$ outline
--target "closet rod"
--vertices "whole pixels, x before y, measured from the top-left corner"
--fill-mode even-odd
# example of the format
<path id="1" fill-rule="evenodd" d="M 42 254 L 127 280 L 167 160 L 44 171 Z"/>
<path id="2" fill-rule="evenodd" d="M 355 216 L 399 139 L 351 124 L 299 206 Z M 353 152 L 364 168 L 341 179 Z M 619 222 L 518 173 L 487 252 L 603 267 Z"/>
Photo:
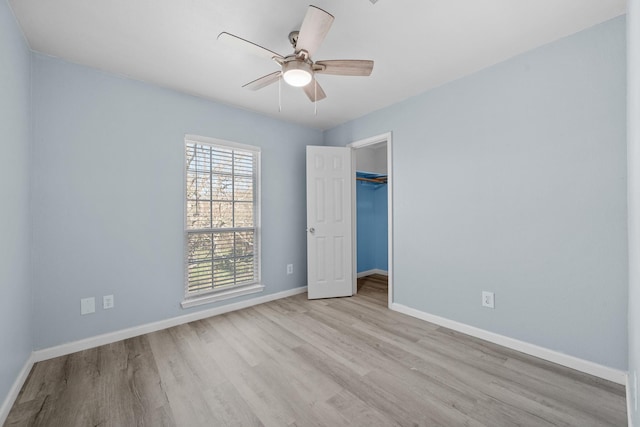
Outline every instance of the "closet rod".
<path id="1" fill-rule="evenodd" d="M 386 184 L 387 182 L 387 177 L 377 178 L 372 178 L 356 177 L 356 180 L 364 181 L 368 182 L 372 182 L 382 184 Z"/>

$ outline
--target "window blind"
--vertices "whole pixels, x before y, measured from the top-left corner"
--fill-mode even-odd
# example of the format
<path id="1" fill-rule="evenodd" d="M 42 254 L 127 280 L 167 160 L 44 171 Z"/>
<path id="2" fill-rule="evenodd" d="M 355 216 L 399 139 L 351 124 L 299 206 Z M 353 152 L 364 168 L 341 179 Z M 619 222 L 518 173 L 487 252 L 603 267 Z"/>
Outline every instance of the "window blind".
<path id="1" fill-rule="evenodd" d="M 216 144 L 185 140 L 186 208 L 185 212 L 186 268 L 186 295 L 190 296 L 257 283 L 260 277 L 259 267 L 258 204 L 257 196 L 259 151 L 222 144 Z"/>

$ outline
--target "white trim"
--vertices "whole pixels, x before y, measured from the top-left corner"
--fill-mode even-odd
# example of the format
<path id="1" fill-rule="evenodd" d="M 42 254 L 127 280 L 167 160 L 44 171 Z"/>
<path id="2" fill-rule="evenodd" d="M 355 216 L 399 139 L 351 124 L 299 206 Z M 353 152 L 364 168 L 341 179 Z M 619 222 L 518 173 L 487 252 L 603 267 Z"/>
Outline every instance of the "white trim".
<path id="1" fill-rule="evenodd" d="M 393 250 L 393 222 L 393 208 L 394 204 L 393 199 L 393 190 L 395 178 L 393 172 L 393 147 L 392 134 L 390 131 L 387 135 L 387 171 L 388 175 L 387 180 L 387 194 L 388 216 L 388 263 L 387 267 L 388 271 L 388 307 L 391 307 L 394 301 L 393 297 L 394 293 L 393 267 L 394 263 Z"/>
<path id="2" fill-rule="evenodd" d="M 347 147 L 356 148 L 362 148 L 367 146 L 374 145 L 380 143 L 388 142 L 391 138 L 392 134 L 390 131 L 385 133 L 381 134 L 360 140 L 347 144 Z"/>
<path id="3" fill-rule="evenodd" d="M 386 132 L 386 133 L 360 140 L 347 144 L 352 150 L 380 143 L 386 142 L 387 146 L 387 174 L 388 178 L 387 182 L 388 226 L 388 307 L 391 308 L 393 301 L 393 202 L 393 164 L 392 149 L 393 145 L 392 138 L 392 132 Z M 352 172 L 353 176 L 352 191 L 352 238 L 353 242 L 352 259 L 352 264 L 354 267 L 354 295 L 357 291 L 357 261 L 356 210 L 355 179 L 356 169 L 354 156 L 352 156 Z"/>
<path id="4" fill-rule="evenodd" d="M 191 134 L 185 134 L 185 142 L 188 141 L 196 143 L 202 143 L 212 145 L 224 146 L 228 146 L 234 148 L 260 153 L 261 147 L 252 145 L 239 143 L 237 142 L 202 136 Z"/>
<path id="5" fill-rule="evenodd" d="M 133 327 L 88 338 L 52 347 L 34 351 L 33 356 L 34 362 L 42 361 L 107 344 L 172 327 L 237 310 L 306 292 L 308 287 L 304 286 L 272 294 L 262 296 L 238 302 L 162 320 Z"/>
<path id="6" fill-rule="evenodd" d="M 4 424 L 14 403 L 32 368 L 35 362 L 34 354 L 31 353 L 25 362 L 25 363 L 14 382 L 0 408 L 0 426 Z"/>
<path id="7" fill-rule="evenodd" d="M 242 286 L 226 290 L 188 298 L 181 302 L 181 308 L 187 308 L 194 307 L 215 302 L 250 294 L 261 292 L 264 290 L 265 286 L 260 284 L 252 284 L 254 285 Z"/>
<path id="8" fill-rule="evenodd" d="M 362 272 L 358 272 L 357 274 L 357 278 L 365 277 L 366 276 L 376 274 L 387 276 L 388 276 L 388 271 L 383 270 L 379 269 L 370 269 L 372 270 L 367 270 Z"/>
<path id="9" fill-rule="evenodd" d="M 412 308 L 397 303 L 393 303 L 390 309 L 429 322 L 478 338 L 533 356 L 601 378 L 623 385 L 625 385 L 627 375 L 626 372 L 562 353 L 546 348 L 488 331 L 462 323 L 431 314 Z"/>

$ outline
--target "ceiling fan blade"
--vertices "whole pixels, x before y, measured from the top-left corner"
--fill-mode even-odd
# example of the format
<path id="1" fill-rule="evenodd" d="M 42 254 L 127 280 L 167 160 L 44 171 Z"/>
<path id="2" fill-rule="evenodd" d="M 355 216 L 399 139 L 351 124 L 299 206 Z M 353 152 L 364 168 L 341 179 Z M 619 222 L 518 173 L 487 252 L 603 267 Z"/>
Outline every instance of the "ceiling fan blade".
<path id="1" fill-rule="evenodd" d="M 231 47 L 238 48 L 242 49 L 251 54 L 269 59 L 277 58 L 279 59 L 283 59 L 283 56 L 277 53 L 244 39 L 226 32 L 223 32 L 218 35 L 217 39 L 222 42 Z"/>
<path id="2" fill-rule="evenodd" d="M 242 86 L 244 88 L 256 91 L 276 82 L 281 77 L 281 70 L 261 77 L 257 79 Z"/>
<path id="3" fill-rule="evenodd" d="M 354 76 L 369 76 L 371 73 L 374 65 L 374 61 L 368 60 L 327 60 L 325 61 L 316 61 L 315 64 L 320 66 L 323 68 L 315 70 L 316 73 L 323 74 L 337 75 Z"/>
<path id="4" fill-rule="evenodd" d="M 314 77 L 311 82 L 302 88 L 307 96 L 312 102 L 321 100 L 327 97 L 321 86 L 317 82 Z"/>
<path id="5" fill-rule="evenodd" d="M 326 36 L 333 22 L 334 18 L 331 14 L 321 9 L 314 6 L 309 6 L 298 35 L 295 51 L 297 53 L 303 50 L 307 51 L 310 57 L 312 56 Z"/>

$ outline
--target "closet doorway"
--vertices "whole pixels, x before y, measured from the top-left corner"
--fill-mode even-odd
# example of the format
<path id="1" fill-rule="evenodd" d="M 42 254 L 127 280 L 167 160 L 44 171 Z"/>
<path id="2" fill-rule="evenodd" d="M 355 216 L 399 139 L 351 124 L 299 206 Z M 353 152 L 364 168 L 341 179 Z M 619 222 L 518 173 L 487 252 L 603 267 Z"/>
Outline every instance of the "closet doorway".
<path id="1" fill-rule="evenodd" d="M 354 275 L 354 295 L 362 288 L 364 292 L 370 293 L 378 299 L 386 291 L 386 305 L 390 306 L 393 300 L 392 259 L 392 211 L 391 132 L 349 144 L 352 149 L 353 193 L 352 225 L 354 248 L 352 259 Z"/>

